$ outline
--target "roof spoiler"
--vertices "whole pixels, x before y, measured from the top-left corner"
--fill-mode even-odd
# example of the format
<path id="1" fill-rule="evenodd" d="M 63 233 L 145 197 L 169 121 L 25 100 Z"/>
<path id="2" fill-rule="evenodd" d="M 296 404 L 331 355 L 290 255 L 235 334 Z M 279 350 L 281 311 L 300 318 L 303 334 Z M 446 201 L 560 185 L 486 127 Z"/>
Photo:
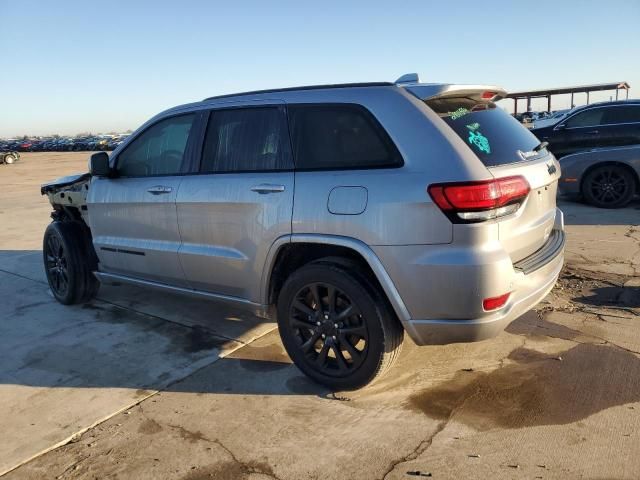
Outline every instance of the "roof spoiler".
<path id="1" fill-rule="evenodd" d="M 403 75 L 394 82 L 397 85 L 404 88 L 418 98 L 424 101 L 430 99 L 452 97 L 469 97 L 481 101 L 496 101 L 506 97 L 507 93 L 503 88 L 493 85 L 480 85 L 438 84 L 420 83 L 418 73 L 409 73 Z"/>

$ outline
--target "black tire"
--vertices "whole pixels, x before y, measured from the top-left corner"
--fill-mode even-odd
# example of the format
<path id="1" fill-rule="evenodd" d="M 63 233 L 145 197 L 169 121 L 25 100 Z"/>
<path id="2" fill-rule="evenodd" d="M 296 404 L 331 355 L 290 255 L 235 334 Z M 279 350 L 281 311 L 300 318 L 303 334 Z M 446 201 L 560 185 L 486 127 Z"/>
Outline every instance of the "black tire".
<path id="1" fill-rule="evenodd" d="M 9 154 L 5 154 L 4 159 L 4 163 L 9 164 L 14 164 L 17 159 L 17 158 L 14 154 L 10 153 Z"/>
<path id="2" fill-rule="evenodd" d="M 87 235 L 82 224 L 75 222 L 69 222 L 53 221 L 46 229 L 43 241 L 43 258 L 45 270 L 50 289 L 55 298 L 61 303 L 66 305 L 84 303 L 95 297 L 99 288 L 99 283 L 92 272 L 96 270 L 96 263 L 93 252 L 89 248 Z"/>
<path id="3" fill-rule="evenodd" d="M 632 199 L 636 191 L 636 182 L 634 176 L 627 168 L 617 165 L 604 165 L 595 168 L 588 172 L 583 181 L 581 187 L 582 194 L 586 202 L 600 208 L 620 208 L 626 206 Z"/>
<path id="4" fill-rule="evenodd" d="M 381 377 L 392 365 L 400 352 L 404 333 L 402 327 L 382 295 L 363 272 L 356 268 L 323 260 L 318 260 L 300 268 L 286 280 L 278 297 L 277 309 L 279 331 L 284 346 L 292 360 L 301 371 L 314 380 L 334 390 L 350 390 L 362 387 Z"/>

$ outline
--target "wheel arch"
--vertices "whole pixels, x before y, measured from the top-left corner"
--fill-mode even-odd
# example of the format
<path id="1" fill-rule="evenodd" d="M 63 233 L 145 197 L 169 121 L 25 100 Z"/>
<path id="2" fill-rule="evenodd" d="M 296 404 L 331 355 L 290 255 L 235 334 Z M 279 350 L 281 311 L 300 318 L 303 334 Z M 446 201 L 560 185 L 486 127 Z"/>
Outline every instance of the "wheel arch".
<path id="1" fill-rule="evenodd" d="M 594 163 L 585 168 L 580 177 L 580 193 L 583 194 L 584 182 L 589 173 L 598 168 L 605 166 L 618 166 L 623 168 L 630 173 L 635 182 L 635 190 L 637 194 L 640 190 L 640 177 L 637 171 L 629 164 L 623 161 L 609 160 Z"/>
<path id="2" fill-rule="evenodd" d="M 275 242 L 270 250 L 262 277 L 262 284 L 261 291 L 263 303 L 267 305 L 274 305 L 277 295 L 288 273 L 317 259 L 332 256 L 337 256 L 351 259 L 359 263 L 371 273 L 373 279 L 378 285 L 398 318 L 403 324 L 411 318 L 408 310 L 394 284 L 380 260 L 366 244 L 354 238 L 332 235 L 310 234 L 293 234 L 279 239 Z M 300 254 L 305 248 L 304 257 Z"/>

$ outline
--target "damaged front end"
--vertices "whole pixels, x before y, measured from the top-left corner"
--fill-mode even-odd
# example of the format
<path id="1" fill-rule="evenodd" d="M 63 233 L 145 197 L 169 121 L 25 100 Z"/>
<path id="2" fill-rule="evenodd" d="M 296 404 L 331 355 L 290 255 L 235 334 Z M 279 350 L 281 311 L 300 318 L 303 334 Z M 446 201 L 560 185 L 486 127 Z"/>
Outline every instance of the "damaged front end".
<path id="1" fill-rule="evenodd" d="M 90 185 L 91 174 L 86 173 L 62 177 L 51 182 L 41 185 L 41 194 L 47 196 L 54 210 L 51 215 L 54 220 L 64 220 L 64 219 L 81 221 L 88 226 L 86 199 Z"/>

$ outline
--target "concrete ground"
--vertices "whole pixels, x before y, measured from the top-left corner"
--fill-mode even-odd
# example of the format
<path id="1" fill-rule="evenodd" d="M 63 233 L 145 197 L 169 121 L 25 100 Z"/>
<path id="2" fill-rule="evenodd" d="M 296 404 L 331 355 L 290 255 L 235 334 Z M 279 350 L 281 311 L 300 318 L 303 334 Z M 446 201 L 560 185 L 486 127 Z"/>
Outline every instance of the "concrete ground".
<path id="1" fill-rule="evenodd" d="M 640 457 L 640 203 L 618 211 L 598 210 L 575 203 L 561 202 L 568 230 L 567 265 L 557 286 L 542 304 L 513 323 L 498 338 L 480 343 L 416 348 L 408 338 L 397 365 L 377 384 L 357 392 L 330 392 L 308 381 L 288 360 L 273 325 L 212 303 L 156 294 L 129 287 L 102 288 L 97 300 L 83 307 L 62 307 L 48 293 L 41 266 L 40 242 L 48 219 L 48 203 L 38 193 L 38 183 L 85 168 L 86 153 L 25 154 L 18 164 L 0 167 L 0 219 L 4 228 L 0 232 L 0 391 L 0 472 L 8 479 L 78 478 L 277 479 L 545 478 L 640 478 Z"/>

